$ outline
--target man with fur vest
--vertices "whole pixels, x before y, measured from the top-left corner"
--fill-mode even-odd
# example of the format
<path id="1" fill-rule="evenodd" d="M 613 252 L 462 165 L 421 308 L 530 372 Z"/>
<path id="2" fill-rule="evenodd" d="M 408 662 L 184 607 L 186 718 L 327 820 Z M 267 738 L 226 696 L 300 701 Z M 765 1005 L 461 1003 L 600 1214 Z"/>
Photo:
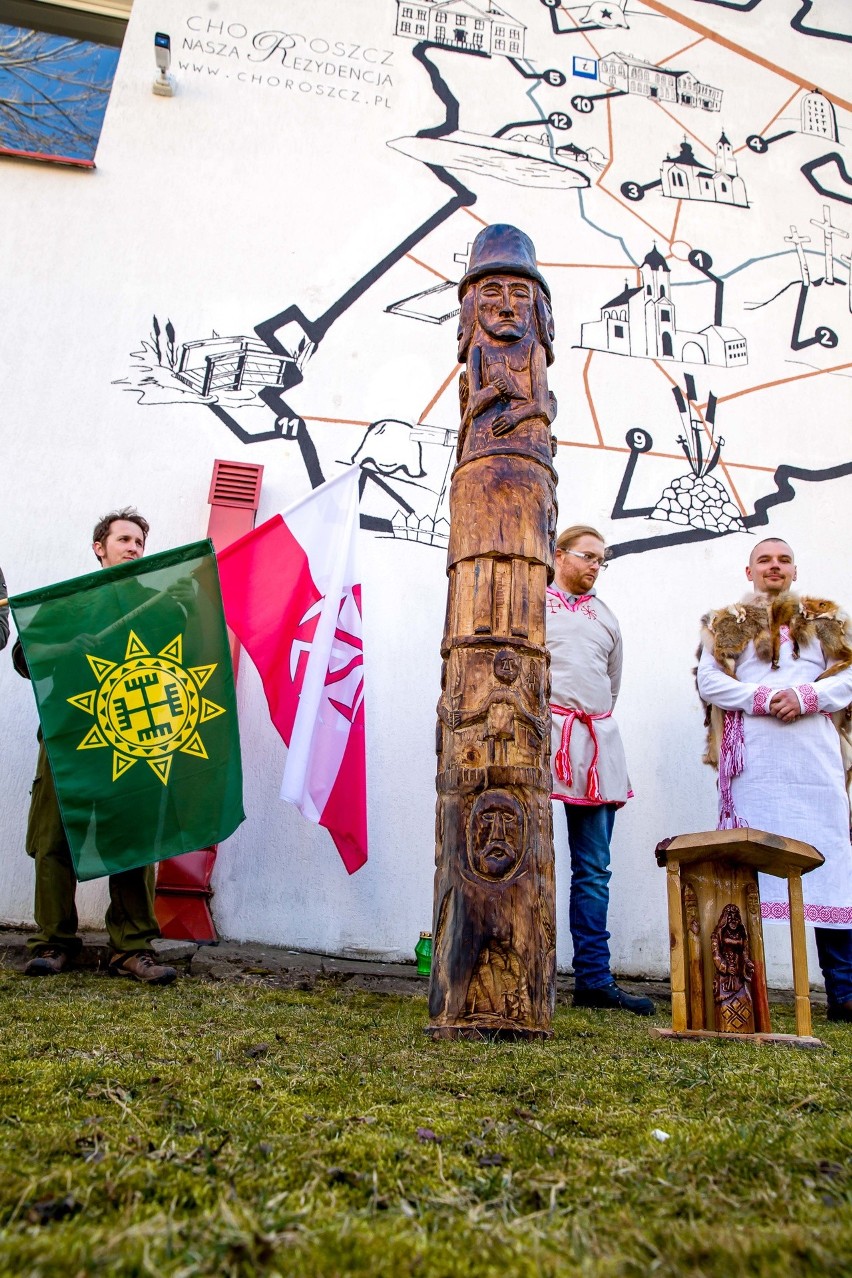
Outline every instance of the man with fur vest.
<path id="1" fill-rule="evenodd" d="M 710 740 L 705 761 L 719 767 L 719 828 L 753 827 L 813 844 L 825 858 L 824 865 L 802 878 L 806 920 L 814 924 L 818 954 L 827 992 L 829 1020 L 852 1022 L 852 853 L 844 751 L 848 752 L 847 709 L 852 701 L 852 633 L 847 615 L 831 600 L 791 593 L 797 574 L 793 551 L 785 541 L 771 537 L 754 546 L 745 572 L 756 593 L 705 616 L 697 677 L 699 693 L 710 709 Z M 763 921 L 787 921 L 790 916 L 782 879 L 760 875 Z"/>

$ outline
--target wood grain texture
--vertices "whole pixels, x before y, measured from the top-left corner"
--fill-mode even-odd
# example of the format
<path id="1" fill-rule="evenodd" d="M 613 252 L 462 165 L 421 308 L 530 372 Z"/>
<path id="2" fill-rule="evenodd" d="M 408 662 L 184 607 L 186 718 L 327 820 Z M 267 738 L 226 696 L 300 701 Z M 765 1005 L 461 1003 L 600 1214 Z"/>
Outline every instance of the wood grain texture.
<path id="1" fill-rule="evenodd" d="M 801 876 L 823 862 L 820 854 L 810 845 L 753 829 L 702 832 L 670 838 L 656 847 L 657 863 L 666 870 L 671 953 L 672 1028 L 667 1037 L 725 1037 L 757 1042 L 803 1041 L 803 1045 L 820 1045 L 812 1036 Z M 787 878 L 790 907 L 793 975 L 796 1003 L 796 1036 L 772 1035 L 771 1026 L 757 868 Z"/>
<path id="2" fill-rule="evenodd" d="M 555 888 L 550 796 L 549 657 L 545 647 L 544 596 L 552 571 L 557 512 L 551 429 L 555 406 L 546 378 L 553 333 L 547 289 L 536 269 L 532 244 L 512 227 L 487 227 L 477 238 L 460 292 L 461 421 L 457 460 L 451 483 L 447 605 L 437 735 L 436 866 L 428 1032 L 433 1038 L 549 1037 L 555 994 Z"/>

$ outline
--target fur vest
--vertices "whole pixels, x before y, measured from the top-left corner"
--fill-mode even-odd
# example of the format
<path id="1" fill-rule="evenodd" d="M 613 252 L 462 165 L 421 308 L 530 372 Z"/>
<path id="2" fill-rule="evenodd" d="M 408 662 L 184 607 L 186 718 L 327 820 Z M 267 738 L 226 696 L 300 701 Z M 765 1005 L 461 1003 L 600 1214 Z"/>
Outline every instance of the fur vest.
<path id="1" fill-rule="evenodd" d="M 701 644 L 696 655 L 700 657 L 703 646 L 710 650 L 721 668 L 736 680 L 736 662 L 751 641 L 759 658 L 767 661 L 777 670 L 782 637 L 782 627 L 786 627 L 793 645 L 793 655 L 796 660 L 802 645 L 815 641 L 820 644 L 828 665 L 819 680 L 836 674 L 852 665 L 852 627 L 848 614 L 832 600 L 784 593 L 775 597 L 755 594 L 729 606 L 709 612 L 702 619 Z M 704 762 L 717 768 L 724 712 L 703 702 L 708 733 Z M 852 706 L 831 716 L 839 734 L 848 784 L 852 778 Z"/>

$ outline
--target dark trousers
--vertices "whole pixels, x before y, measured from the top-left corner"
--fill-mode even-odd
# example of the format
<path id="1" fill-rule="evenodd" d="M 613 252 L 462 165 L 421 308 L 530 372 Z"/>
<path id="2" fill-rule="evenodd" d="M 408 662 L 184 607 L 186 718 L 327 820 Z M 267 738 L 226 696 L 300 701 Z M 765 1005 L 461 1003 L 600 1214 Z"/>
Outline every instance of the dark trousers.
<path id="1" fill-rule="evenodd" d="M 40 743 L 37 773 L 33 785 L 27 834 L 27 851 L 35 860 L 35 890 L 34 913 L 38 931 L 28 939 L 28 948 L 36 954 L 47 947 L 60 949 L 74 957 L 83 944 L 77 934 L 78 920 L 75 900 L 77 881 L 44 745 Z M 150 953 L 152 940 L 160 935 L 154 908 L 155 866 L 150 865 L 109 876 L 110 905 L 105 919 L 111 947 L 115 953 Z"/>
<path id="2" fill-rule="evenodd" d="M 815 936 L 820 966 L 822 971 L 829 1005 L 838 1005 L 852 1000 L 852 929 L 816 928 Z"/>

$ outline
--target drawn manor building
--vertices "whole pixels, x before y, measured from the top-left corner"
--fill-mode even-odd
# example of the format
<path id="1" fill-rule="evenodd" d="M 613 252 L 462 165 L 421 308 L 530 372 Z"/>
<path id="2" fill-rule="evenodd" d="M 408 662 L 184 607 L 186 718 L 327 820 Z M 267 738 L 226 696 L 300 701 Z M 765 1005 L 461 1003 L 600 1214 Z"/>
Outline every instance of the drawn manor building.
<path id="1" fill-rule="evenodd" d="M 736 329 L 713 324 L 697 332 L 678 329 L 670 288 L 670 269 L 655 245 L 640 266 L 641 284 L 633 288 L 627 287 L 602 307 L 600 320 L 581 325 L 580 347 L 623 355 L 659 359 L 670 359 L 688 363 L 704 363 L 728 367 L 746 364 L 748 360 L 746 339 Z"/>
<path id="2" fill-rule="evenodd" d="M 406 0 L 397 0 L 396 34 L 407 38 L 450 46 L 458 50 L 520 58 L 524 56 L 526 26 L 490 0 L 475 3 L 471 0 L 419 0 L 418 4 Z"/>
<path id="3" fill-rule="evenodd" d="M 619 52 L 614 52 L 600 60 L 599 77 L 601 82 L 626 93 L 642 96 L 662 102 L 712 111 L 721 110 L 722 90 L 701 82 L 689 71 L 679 71 L 663 68 Z"/>

